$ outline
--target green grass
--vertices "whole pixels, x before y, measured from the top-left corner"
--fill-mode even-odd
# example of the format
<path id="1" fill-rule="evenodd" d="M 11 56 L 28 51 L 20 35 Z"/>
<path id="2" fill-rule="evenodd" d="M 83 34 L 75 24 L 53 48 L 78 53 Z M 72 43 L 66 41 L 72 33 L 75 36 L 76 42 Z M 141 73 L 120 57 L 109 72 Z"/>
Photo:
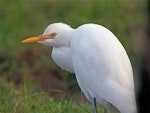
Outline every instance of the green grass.
<path id="1" fill-rule="evenodd" d="M 79 98 L 82 100 L 77 101 L 73 100 L 70 96 L 66 96 L 59 100 L 52 97 L 45 92 L 39 91 L 34 90 L 34 88 L 28 87 L 26 83 L 28 81 L 24 81 L 24 85 L 23 88 L 18 86 L 17 87 L 11 82 L 7 82 L 2 78 L 0 78 L 0 92 L 1 90 L 0 97 L 0 113 L 57 113 L 55 112 L 60 113 L 91 113 L 93 109 L 91 104 L 87 103 L 87 101 L 84 101 L 82 96 Z M 99 105 L 98 110 L 100 113 L 102 110 Z"/>
<path id="2" fill-rule="evenodd" d="M 31 0 L 19 0 L 15 1 L 5 0 L 1 0 L 0 3 L 0 113 L 56 113 L 89 113 L 93 112 L 92 107 L 89 103 L 82 101 L 77 102 L 76 99 L 71 99 L 72 95 L 66 96 L 59 99 L 53 98 L 46 92 L 41 91 L 39 87 L 37 86 L 38 82 L 33 77 L 33 72 L 39 71 L 49 73 L 54 69 L 58 68 L 49 56 L 51 51 L 50 48 L 39 44 L 32 44 L 24 45 L 19 42 L 24 39 L 28 37 L 36 35 L 40 35 L 49 24 L 55 22 L 63 22 L 68 24 L 75 28 L 82 24 L 89 23 L 95 23 L 100 24 L 110 29 L 119 39 L 124 46 L 128 53 L 132 63 L 135 71 L 137 70 L 136 62 L 140 56 L 141 52 L 144 33 L 144 29 L 146 25 L 146 0 L 43 0 L 37 0 L 39 1 Z M 60 71 L 58 72 L 65 77 L 62 79 L 66 83 L 75 83 L 69 79 L 69 74 L 65 72 Z M 100 113 L 102 108 L 99 108 Z"/>

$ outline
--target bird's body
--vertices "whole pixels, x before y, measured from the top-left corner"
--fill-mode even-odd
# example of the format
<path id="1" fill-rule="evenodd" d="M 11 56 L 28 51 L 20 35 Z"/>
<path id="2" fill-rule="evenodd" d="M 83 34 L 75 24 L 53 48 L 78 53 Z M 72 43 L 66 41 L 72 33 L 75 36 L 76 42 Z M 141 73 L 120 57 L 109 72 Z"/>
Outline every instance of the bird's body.
<path id="1" fill-rule="evenodd" d="M 57 65 L 66 70 L 72 73 L 75 73 L 78 83 L 82 91 L 88 99 L 89 101 L 93 103 L 93 99 L 96 99 L 96 102 L 100 104 L 105 108 L 115 112 L 118 111 L 122 113 L 136 113 L 136 109 L 134 89 L 133 76 L 131 64 L 129 59 L 125 50 L 117 38 L 109 30 L 104 27 L 100 25 L 94 24 L 85 24 L 81 26 L 76 29 L 74 29 L 67 25 L 62 23 L 55 23 L 47 27 L 43 34 L 46 35 L 54 32 L 58 33 L 54 39 L 47 39 L 39 42 L 48 45 L 53 46 L 52 55 L 53 60 L 55 61 Z"/>
<path id="2" fill-rule="evenodd" d="M 76 77 L 79 85 L 86 96 L 91 102 L 94 97 L 97 99 L 97 102 L 107 108 L 109 107 L 108 103 L 111 103 L 113 105 L 123 113 L 124 110 L 125 112 L 124 113 L 130 113 L 134 112 L 135 108 L 131 106 L 131 110 L 129 105 L 134 105 L 135 103 L 134 96 L 133 77 L 131 65 L 127 55 L 124 49 L 120 43 L 114 35 L 109 31 L 105 28 L 101 26 L 92 24 L 88 24 L 80 27 L 75 31 L 75 34 L 80 34 L 80 36 L 73 35 L 73 37 L 71 41 L 71 46 L 73 53 L 72 52 L 73 65 L 75 72 Z M 96 34 L 93 33 L 95 32 Z"/>

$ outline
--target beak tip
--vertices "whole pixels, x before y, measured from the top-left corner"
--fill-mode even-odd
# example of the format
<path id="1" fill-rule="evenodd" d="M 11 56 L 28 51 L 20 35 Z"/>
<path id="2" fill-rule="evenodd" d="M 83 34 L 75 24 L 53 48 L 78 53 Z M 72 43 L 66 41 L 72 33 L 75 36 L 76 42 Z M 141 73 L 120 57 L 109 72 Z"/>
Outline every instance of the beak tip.
<path id="1" fill-rule="evenodd" d="M 23 44 L 27 43 L 23 40 L 23 41 L 20 42 Z"/>

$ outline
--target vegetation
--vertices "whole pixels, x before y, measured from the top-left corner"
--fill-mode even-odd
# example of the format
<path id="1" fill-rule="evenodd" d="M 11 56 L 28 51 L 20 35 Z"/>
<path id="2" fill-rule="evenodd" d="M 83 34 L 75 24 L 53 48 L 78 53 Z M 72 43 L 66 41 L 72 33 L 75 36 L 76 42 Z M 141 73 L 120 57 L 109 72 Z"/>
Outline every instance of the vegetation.
<path id="1" fill-rule="evenodd" d="M 145 11 L 146 3 L 144 0 L 87 0 L 47 0 L 43 1 L 43 0 L 34 1 L 34 0 L 29 1 L 21 0 L 11 1 L 7 0 L 5 1 L 1 0 L 0 3 L 0 113 L 42 113 L 46 112 L 53 113 L 57 112 L 62 113 L 92 113 L 92 107 L 89 103 L 85 101 L 81 101 L 82 96 L 78 96 L 78 101 L 74 101 L 77 99 L 72 99 L 70 95 L 64 96 L 60 99 L 54 97 L 56 96 L 51 96 L 48 91 L 43 91 L 40 85 L 40 80 L 44 75 L 51 74 L 56 71 L 54 74 L 59 73 L 61 80 L 65 86 L 69 84 L 76 83 L 73 78 L 72 80 L 67 72 L 62 72 L 55 64 L 49 56 L 50 52 L 50 47 L 46 47 L 39 44 L 23 45 L 19 42 L 24 39 L 31 36 L 38 35 L 42 34 L 43 30 L 51 23 L 58 22 L 63 22 L 68 24 L 75 28 L 82 24 L 89 23 L 95 23 L 100 24 L 106 27 L 112 31 L 119 39 L 126 49 L 130 57 L 132 63 L 135 70 L 137 70 L 136 63 L 140 55 L 142 47 L 142 43 L 146 21 L 145 17 L 146 13 Z M 99 110 L 101 113 L 101 109 L 99 106 Z M 49 82 L 53 82 L 50 79 Z"/>
<path id="2" fill-rule="evenodd" d="M 90 113 L 92 109 L 87 102 L 79 101 L 78 103 L 76 100 L 76 102 L 71 99 L 71 97 L 69 100 L 69 97 L 64 97 L 60 100 L 55 99 L 49 96 L 48 93 L 35 91 L 30 87 L 27 88 L 25 82 L 23 88 L 20 86 L 16 87 L 12 82 L 7 83 L 2 79 L 0 79 L 0 91 L 3 93 L 0 93 L 0 109 L 1 113 L 57 113 L 55 112 L 62 113 L 75 113 L 79 112 Z"/>

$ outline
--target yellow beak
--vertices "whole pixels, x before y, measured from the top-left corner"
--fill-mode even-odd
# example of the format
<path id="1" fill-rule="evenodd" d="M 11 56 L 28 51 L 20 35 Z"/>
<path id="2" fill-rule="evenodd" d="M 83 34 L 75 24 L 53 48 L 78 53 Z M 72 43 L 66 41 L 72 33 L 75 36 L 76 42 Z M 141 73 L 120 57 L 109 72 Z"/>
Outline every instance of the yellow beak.
<path id="1" fill-rule="evenodd" d="M 46 35 L 37 36 L 28 38 L 22 41 L 22 43 L 26 44 L 27 43 L 37 42 L 42 41 L 46 39 L 52 39 L 58 34 L 54 32 L 53 33 Z"/>

